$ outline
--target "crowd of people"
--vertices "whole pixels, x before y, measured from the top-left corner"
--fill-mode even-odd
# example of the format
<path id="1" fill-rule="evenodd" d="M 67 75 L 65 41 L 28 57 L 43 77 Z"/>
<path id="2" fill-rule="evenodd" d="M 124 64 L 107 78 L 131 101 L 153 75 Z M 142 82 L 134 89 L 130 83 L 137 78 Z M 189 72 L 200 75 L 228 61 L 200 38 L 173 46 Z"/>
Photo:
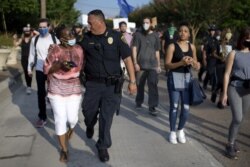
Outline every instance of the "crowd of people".
<path id="1" fill-rule="evenodd" d="M 218 95 L 217 107 L 223 109 L 226 105 L 230 105 L 232 112 L 232 122 L 229 129 L 228 142 L 226 146 L 226 156 L 236 160 L 239 149 L 236 144 L 236 140 L 239 128 L 245 113 L 249 111 L 250 89 L 250 28 L 242 29 L 236 46 L 232 40 L 233 34 L 229 27 L 220 31 L 215 25 L 211 25 L 208 30 L 209 34 L 197 51 L 191 39 L 191 31 L 187 23 L 182 23 L 176 28 L 172 22 L 162 37 L 157 33 L 152 25 L 151 18 L 147 17 L 143 18 L 141 28 L 132 34 L 127 33 L 127 22 L 120 22 L 118 31 L 107 28 L 102 10 L 94 10 L 88 13 L 88 28 L 78 24 L 71 27 L 62 26 L 53 31 L 48 19 L 40 19 L 38 31 L 33 31 L 29 26 L 24 27 L 22 39 L 14 35 L 14 44 L 21 47 L 21 60 L 27 87 L 26 91 L 28 95 L 32 93 L 31 85 L 34 68 L 37 85 L 38 105 L 39 112 L 36 127 L 41 128 L 47 124 L 46 104 L 48 99 L 54 113 L 55 130 L 60 147 L 60 161 L 67 162 L 69 153 L 67 144 L 73 133 L 78 120 L 78 112 L 82 110 L 86 127 L 86 138 L 92 138 L 94 134 L 94 127 L 98 120 L 99 126 L 99 137 L 96 143 L 99 158 L 103 163 L 109 160 L 108 148 L 112 146 L 112 141 L 110 132 L 114 114 L 119 111 L 125 74 L 128 80 L 128 91 L 132 94 L 136 94 L 135 101 L 135 110 L 141 110 L 144 99 L 146 81 L 148 88 L 148 112 L 153 116 L 158 116 L 157 106 L 159 105 L 158 84 L 158 77 L 162 70 L 160 62 L 161 55 L 163 55 L 166 69 L 167 83 L 170 105 L 169 115 L 170 129 L 169 142 L 173 144 L 186 143 L 185 127 L 190 109 L 190 92 L 189 87 L 192 74 L 192 70 L 197 70 L 199 79 L 203 86 L 203 89 L 211 91 L 211 101 L 215 103 Z M 180 104 L 180 115 L 176 114 Z M 177 119 L 179 120 L 178 126 L 176 130 Z M 86 87 L 83 93 L 82 86 Z M 211 85 L 211 89 L 207 88 Z"/>

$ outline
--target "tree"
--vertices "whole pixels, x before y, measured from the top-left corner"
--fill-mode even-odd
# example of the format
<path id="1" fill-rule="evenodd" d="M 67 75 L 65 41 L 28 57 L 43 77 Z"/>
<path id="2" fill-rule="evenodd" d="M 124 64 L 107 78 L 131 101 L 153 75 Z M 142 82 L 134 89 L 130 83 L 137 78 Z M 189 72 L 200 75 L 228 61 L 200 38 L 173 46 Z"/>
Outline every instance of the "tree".
<path id="1" fill-rule="evenodd" d="M 26 25 L 27 21 L 26 23 L 27 20 L 31 20 L 35 17 L 29 17 L 32 16 L 37 16 L 38 5 L 36 0 L 21 0 L 23 1 L 15 0 L 1 0 L 1 4 L 0 11 L 2 16 L 1 20 L 2 21 L 4 26 L 3 29 L 7 34 L 8 29 L 12 30 L 20 27 L 17 26 L 21 26 L 25 23 Z M 11 24 L 14 27 L 10 27 Z"/>
<path id="2" fill-rule="evenodd" d="M 141 8 L 136 8 L 129 16 L 129 20 L 130 20 L 136 23 L 136 25 L 141 25 L 142 23 L 142 19 L 147 16 L 148 17 L 154 17 L 156 13 L 155 12 L 153 8 L 153 5 L 151 4 L 147 5 L 145 5 Z"/>
<path id="3" fill-rule="evenodd" d="M 226 15 L 227 17 L 230 6 L 230 4 L 232 0 L 201 0 L 203 1 L 197 0 L 154 0 L 154 8 L 158 16 L 160 21 L 168 21 L 166 20 L 175 21 L 185 21 L 189 23 L 190 25 L 191 30 L 193 39 L 193 42 L 195 42 L 196 36 L 202 26 L 205 26 L 212 23 L 217 23 L 226 18 Z"/>
<path id="4" fill-rule="evenodd" d="M 232 1 L 231 7 L 229 8 L 230 12 L 227 18 L 221 23 L 223 27 L 230 27 L 235 30 L 240 29 L 246 26 L 249 26 L 250 24 L 250 1 L 248 0 L 242 0 L 238 1 Z"/>
<path id="5" fill-rule="evenodd" d="M 20 34 L 22 31 L 22 27 L 26 26 L 28 22 L 29 23 L 34 26 L 38 24 L 37 23 L 40 17 L 40 0 L 1 0 L 0 12 L 1 18 L 0 16 L 0 21 L 4 27 L 0 27 L 0 30 L 4 30 L 4 32 L 11 31 L 18 31 Z M 47 18 L 49 18 L 53 25 L 56 26 L 62 23 L 67 24 L 71 24 L 75 23 L 77 19 L 80 14 L 81 13 L 74 8 L 74 4 L 77 0 L 46 0 L 47 12 Z"/>
<path id="6" fill-rule="evenodd" d="M 80 15 L 80 12 L 75 9 L 74 6 L 76 0 L 47 0 L 47 16 L 51 21 L 54 26 L 58 26 L 60 24 L 71 24 L 75 23 L 77 19 Z"/>

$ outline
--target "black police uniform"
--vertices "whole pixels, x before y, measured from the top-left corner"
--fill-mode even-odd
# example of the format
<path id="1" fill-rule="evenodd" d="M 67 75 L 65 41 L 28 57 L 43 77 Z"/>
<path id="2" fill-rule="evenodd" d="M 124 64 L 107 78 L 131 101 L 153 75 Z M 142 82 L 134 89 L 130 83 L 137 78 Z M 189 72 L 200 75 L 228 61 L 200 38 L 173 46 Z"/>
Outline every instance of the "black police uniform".
<path id="1" fill-rule="evenodd" d="M 217 58 L 213 57 L 212 55 L 212 51 L 215 50 L 216 50 L 217 55 L 219 55 L 220 49 L 219 43 L 215 37 L 213 37 L 209 36 L 207 42 L 204 47 L 205 52 L 206 50 L 207 59 L 206 57 L 207 63 L 207 73 L 204 80 L 203 87 L 205 87 L 206 88 L 209 81 L 210 79 L 212 83 L 212 90 L 214 90 L 216 82 L 214 76 L 215 69 L 217 61 Z"/>
<path id="2" fill-rule="evenodd" d="M 121 69 L 120 62 L 121 58 L 124 59 L 131 55 L 131 51 L 128 45 L 125 41 L 121 33 L 113 30 L 106 30 L 104 34 L 100 35 L 94 35 L 90 32 L 86 33 L 80 45 L 84 48 L 85 54 L 86 62 L 84 71 L 86 75 L 86 82 L 85 87 L 86 89 L 82 106 L 83 108 L 83 114 L 85 118 L 85 123 L 88 128 L 93 128 L 97 121 L 97 116 L 99 113 L 99 138 L 96 145 L 98 149 L 105 149 L 110 147 L 112 143 L 111 138 L 110 131 L 113 117 L 115 112 L 119 109 L 120 105 L 120 94 L 115 93 L 115 83 L 113 82 L 114 78 L 121 76 Z"/>

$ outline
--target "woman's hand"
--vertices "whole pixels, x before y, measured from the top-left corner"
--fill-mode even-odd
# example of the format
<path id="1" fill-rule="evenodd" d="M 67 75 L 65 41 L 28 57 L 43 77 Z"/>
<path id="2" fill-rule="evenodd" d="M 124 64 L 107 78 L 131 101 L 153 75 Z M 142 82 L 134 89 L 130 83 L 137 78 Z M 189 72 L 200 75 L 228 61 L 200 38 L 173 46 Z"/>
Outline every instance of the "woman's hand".
<path id="1" fill-rule="evenodd" d="M 53 63 L 50 69 L 49 70 L 48 74 L 51 74 L 56 72 L 60 70 L 62 66 L 62 63 L 60 61 L 57 61 L 53 62 Z"/>
<path id="2" fill-rule="evenodd" d="M 223 106 L 227 106 L 227 104 L 228 96 L 224 94 L 221 98 L 221 103 L 222 101 Z"/>
<path id="3" fill-rule="evenodd" d="M 191 65 L 193 62 L 193 58 L 189 56 L 184 56 L 181 61 L 182 61 L 183 65 L 184 66 Z"/>

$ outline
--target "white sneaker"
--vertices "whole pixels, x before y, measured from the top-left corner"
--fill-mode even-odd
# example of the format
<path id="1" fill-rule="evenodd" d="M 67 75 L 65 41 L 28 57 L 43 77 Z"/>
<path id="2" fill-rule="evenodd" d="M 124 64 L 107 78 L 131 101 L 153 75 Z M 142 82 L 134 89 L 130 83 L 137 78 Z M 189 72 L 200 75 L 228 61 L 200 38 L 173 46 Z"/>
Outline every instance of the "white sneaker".
<path id="1" fill-rule="evenodd" d="M 177 144 L 177 139 L 176 132 L 175 131 L 171 131 L 169 137 L 169 142 L 173 144 Z"/>
<path id="2" fill-rule="evenodd" d="M 182 130 L 178 130 L 177 133 L 177 137 L 179 142 L 183 144 L 186 143 L 186 139 L 185 134 L 183 128 Z"/>
<path id="3" fill-rule="evenodd" d="M 26 90 L 26 94 L 29 95 L 31 94 L 31 87 L 27 87 Z"/>

